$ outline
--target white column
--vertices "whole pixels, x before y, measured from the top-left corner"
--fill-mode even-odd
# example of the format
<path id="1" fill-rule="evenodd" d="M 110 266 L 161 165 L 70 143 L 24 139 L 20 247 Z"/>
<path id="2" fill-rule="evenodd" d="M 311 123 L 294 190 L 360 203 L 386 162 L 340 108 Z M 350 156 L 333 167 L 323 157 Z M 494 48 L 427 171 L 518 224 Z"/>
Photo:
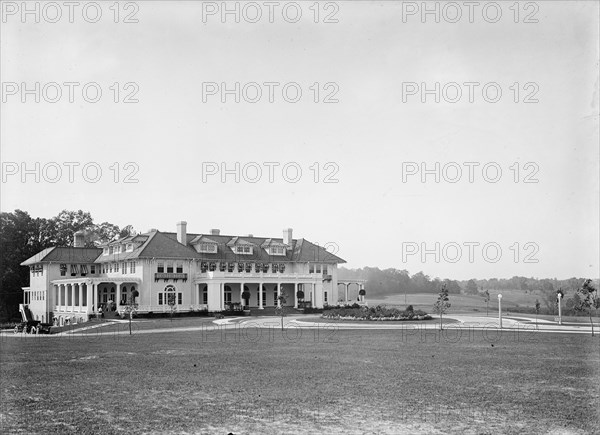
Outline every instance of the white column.
<path id="1" fill-rule="evenodd" d="M 81 313 L 82 305 L 82 295 L 83 291 L 82 287 L 83 283 L 78 283 L 78 302 L 79 310 Z"/>
<path id="2" fill-rule="evenodd" d="M 561 304 L 562 294 L 560 293 L 557 294 L 558 298 L 558 309 L 559 321 L 559 325 L 562 325 L 562 319 Z"/>
<path id="3" fill-rule="evenodd" d="M 279 298 L 281 294 L 281 283 L 277 283 L 277 307 L 280 308 L 281 306 L 281 302 Z"/>
<path id="4" fill-rule="evenodd" d="M 92 286 L 94 309 L 95 312 L 98 312 L 98 284 L 92 284 Z"/>
<path id="5" fill-rule="evenodd" d="M 348 291 L 349 283 L 346 283 L 344 284 L 345 288 L 345 302 L 348 303 Z"/>
<path id="6" fill-rule="evenodd" d="M 117 308 L 120 304 L 121 300 L 121 287 L 122 283 L 116 283 L 116 301 Z"/>
<path id="7" fill-rule="evenodd" d="M 258 288 L 259 294 L 259 309 L 263 309 L 263 282 L 259 283 L 259 290 Z"/>
<path id="8" fill-rule="evenodd" d="M 221 306 L 221 310 L 223 310 L 225 309 L 224 292 L 225 283 L 220 283 L 220 296 Z"/>
<path id="9" fill-rule="evenodd" d="M 298 298 L 297 294 L 298 290 L 298 284 L 296 281 L 294 284 L 294 308 L 298 308 Z"/>
<path id="10" fill-rule="evenodd" d="M 60 305 L 60 289 L 59 285 L 54 285 L 55 294 L 54 301 L 54 305 L 56 306 Z M 54 307 L 53 310 L 54 312 Z"/>
<path id="11" fill-rule="evenodd" d="M 67 286 L 69 286 L 69 291 L 70 301 L 68 298 L 69 307 L 70 307 L 69 311 L 73 312 L 74 302 L 74 285 L 75 284 L 71 283 Z"/>

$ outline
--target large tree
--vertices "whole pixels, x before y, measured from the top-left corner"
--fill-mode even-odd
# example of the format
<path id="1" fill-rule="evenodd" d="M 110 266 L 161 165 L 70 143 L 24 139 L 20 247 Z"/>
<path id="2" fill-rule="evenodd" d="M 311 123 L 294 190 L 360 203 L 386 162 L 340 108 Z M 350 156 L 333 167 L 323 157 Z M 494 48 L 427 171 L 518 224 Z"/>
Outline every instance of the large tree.
<path id="1" fill-rule="evenodd" d="M 16 315 L 18 311 L 18 305 L 22 300 L 22 287 L 28 285 L 29 272 L 27 268 L 20 266 L 21 262 L 51 245 L 51 241 L 44 236 L 41 230 L 48 222 L 43 219 L 34 219 L 28 213 L 21 210 L 16 210 L 12 213 L 2 212 L 0 216 L 0 318 L 5 321 Z"/>

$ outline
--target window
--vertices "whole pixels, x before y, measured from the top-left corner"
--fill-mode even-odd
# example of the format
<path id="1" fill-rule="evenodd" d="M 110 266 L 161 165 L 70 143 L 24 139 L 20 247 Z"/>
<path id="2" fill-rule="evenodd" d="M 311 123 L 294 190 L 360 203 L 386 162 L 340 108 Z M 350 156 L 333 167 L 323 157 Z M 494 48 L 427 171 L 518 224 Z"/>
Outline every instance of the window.
<path id="1" fill-rule="evenodd" d="M 225 262 L 220 262 L 219 265 L 219 271 L 221 272 L 225 272 L 227 265 Z"/>
<path id="2" fill-rule="evenodd" d="M 255 272 L 258 273 L 262 270 L 262 264 L 260 263 L 255 263 Z"/>
<path id="3" fill-rule="evenodd" d="M 238 263 L 238 268 L 237 268 L 239 273 L 243 272 L 244 268 L 244 263 Z"/>
<path id="4" fill-rule="evenodd" d="M 122 274 L 126 274 L 127 272 L 127 264 L 128 263 L 124 262 L 122 264 Z"/>
<path id="5" fill-rule="evenodd" d="M 133 245 L 134 247 L 133 243 L 128 243 L 126 246 L 126 252 L 132 252 L 133 250 Z"/>
<path id="6" fill-rule="evenodd" d="M 90 274 L 96 274 L 96 265 L 92 265 L 94 264 L 90 265 Z"/>
<path id="7" fill-rule="evenodd" d="M 183 263 L 177 263 L 176 268 L 176 273 L 183 273 Z"/>
<path id="8" fill-rule="evenodd" d="M 250 273 L 252 270 L 252 263 L 245 263 L 245 271 L 246 273 Z"/>
<path id="9" fill-rule="evenodd" d="M 286 265 L 285 267 L 285 264 L 280 264 L 279 267 L 279 271 L 280 273 L 284 273 Z"/>
<path id="10" fill-rule="evenodd" d="M 314 273 L 314 266 L 313 264 L 309 264 L 309 273 L 312 273 L 310 274 Z"/>
<path id="11" fill-rule="evenodd" d="M 207 303 L 208 305 L 208 296 L 207 287 L 205 286 L 202 291 L 202 303 L 206 305 Z"/>
<path id="12" fill-rule="evenodd" d="M 328 274 L 328 267 L 327 265 L 323 265 L 323 273 L 324 275 Z"/>
<path id="13" fill-rule="evenodd" d="M 60 268 L 60 275 L 65 277 L 67 269 L 67 265 L 65 264 L 60 264 L 59 270 Z"/>
<path id="14" fill-rule="evenodd" d="M 130 273 L 135 273 L 136 271 L 136 262 L 134 261 L 132 262 L 130 262 Z"/>
<path id="15" fill-rule="evenodd" d="M 327 304 L 328 300 L 328 296 L 326 290 L 324 293 L 324 302 L 326 302 Z"/>
<path id="16" fill-rule="evenodd" d="M 121 247 L 122 246 L 118 245 L 114 247 L 114 253 L 117 254 L 121 253 Z"/>
<path id="17" fill-rule="evenodd" d="M 181 292 L 177 294 L 177 303 L 180 305 L 182 305 L 182 294 Z"/>
<path id="18" fill-rule="evenodd" d="M 276 263 L 275 262 L 272 266 L 272 273 L 277 273 L 279 269 L 279 265 Z"/>
<path id="19" fill-rule="evenodd" d="M 81 276 L 86 276 L 88 274 L 87 265 L 83 264 L 81 265 L 80 266 L 80 270 Z"/>
<path id="20" fill-rule="evenodd" d="M 277 305 L 278 300 L 277 289 L 274 290 L 273 298 L 274 302 L 274 306 L 278 306 Z"/>
<path id="21" fill-rule="evenodd" d="M 217 244 L 213 243 L 201 243 L 199 246 L 199 252 L 208 253 L 216 253 L 217 251 Z"/>
<path id="22" fill-rule="evenodd" d="M 166 272 L 169 273 L 173 273 L 174 269 L 173 266 L 173 262 L 167 262 Z"/>
<path id="23" fill-rule="evenodd" d="M 234 272 L 235 264 L 236 263 L 231 262 L 227 264 L 227 271 L 231 273 L 232 272 Z"/>
<path id="24" fill-rule="evenodd" d="M 217 269 L 217 264 L 216 262 L 213 262 L 209 263 L 209 271 L 213 272 L 214 271 Z"/>
<path id="25" fill-rule="evenodd" d="M 72 264 L 70 268 L 71 276 L 76 276 L 78 273 L 78 265 L 74 264 Z"/>
<path id="26" fill-rule="evenodd" d="M 104 247 L 103 250 L 103 255 L 109 255 L 109 247 Z"/>
<path id="27" fill-rule="evenodd" d="M 167 285 L 163 291 L 163 292 L 158 293 L 158 305 L 172 305 L 181 304 L 181 293 L 177 294 L 174 285 Z"/>
<path id="28" fill-rule="evenodd" d="M 322 265 L 318 264 L 316 266 L 316 273 L 321 273 L 321 266 Z"/>
<path id="29" fill-rule="evenodd" d="M 225 286 L 224 291 L 224 302 L 227 303 L 231 303 L 232 301 L 232 291 L 230 286 Z"/>
<path id="30" fill-rule="evenodd" d="M 113 263 L 109 263 L 109 273 L 112 273 L 113 269 Z"/>
<path id="31" fill-rule="evenodd" d="M 119 271 L 119 262 L 116 262 L 114 265 L 114 271 L 117 272 Z"/>
<path id="32" fill-rule="evenodd" d="M 235 252 L 239 254 L 252 254 L 253 251 L 251 246 L 236 246 L 236 248 Z"/>
<path id="33" fill-rule="evenodd" d="M 109 246 L 109 254 L 113 254 L 114 250 L 114 248 L 115 247 Z"/>
<path id="34" fill-rule="evenodd" d="M 164 273 L 164 263 L 162 262 L 158 262 L 157 267 L 157 273 Z"/>
<path id="35" fill-rule="evenodd" d="M 285 255 L 285 248 L 281 246 L 272 246 L 270 249 L 270 254 L 273 255 Z"/>

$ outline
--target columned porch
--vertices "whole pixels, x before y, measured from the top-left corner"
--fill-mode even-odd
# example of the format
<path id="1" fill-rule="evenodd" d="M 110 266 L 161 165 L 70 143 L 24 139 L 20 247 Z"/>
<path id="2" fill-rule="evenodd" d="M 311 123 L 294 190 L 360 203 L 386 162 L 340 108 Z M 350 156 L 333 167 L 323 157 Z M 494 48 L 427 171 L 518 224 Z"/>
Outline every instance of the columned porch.
<path id="1" fill-rule="evenodd" d="M 315 295 L 317 284 L 316 280 L 306 281 L 282 279 L 278 280 L 273 278 L 256 280 L 240 278 L 233 279 L 199 281 L 195 282 L 192 300 L 200 301 L 211 311 L 276 308 L 282 305 L 279 297 L 283 294 L 286 300 L 283 306 L 296 308 L 309 307 L 314 307 L 317 299 Z"/>
<path id="2" fill-rule="evenodd" d="M 120 307 L 139 294 L 139 281 L 135 279 L 123 279 L 90 278 L 83 280 L 58 280 L 52 281 L 53 315 L 58 324 L 83 322 L 88 320 L 88 314 L 98 314 L 101 307 L 103 311 L 109 310 L 118 312 Z"/>
<path id="3" fill-rule="evenodd" d="M 338 280 L 338 303 L 345 304 L 351 304 L 356 303 L 361 304 L 366 304 L 366 290 L 365 288 L 366 280 Z"/>

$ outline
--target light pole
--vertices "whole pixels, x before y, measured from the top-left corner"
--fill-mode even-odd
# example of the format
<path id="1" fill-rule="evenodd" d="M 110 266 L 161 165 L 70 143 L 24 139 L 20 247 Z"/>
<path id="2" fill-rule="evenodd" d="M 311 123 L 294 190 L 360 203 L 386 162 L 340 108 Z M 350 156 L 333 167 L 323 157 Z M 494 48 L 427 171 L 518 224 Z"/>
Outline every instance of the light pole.
<path id="1" fill-rule="evenodd" d="M 562 293 L 559 292 L 557 295 L 558 301 L 558 309 L 559 321 L 559 325 L 562 325 L 562 320 L 561 305 Z"/>
<path id="2" fill-rule="evenodd" d="M 501 303 L 502 295 L 500 294 L 498 294 L 498 299 L 499 321 L 500 329 L 502 329 L 502 312 Z"/>

